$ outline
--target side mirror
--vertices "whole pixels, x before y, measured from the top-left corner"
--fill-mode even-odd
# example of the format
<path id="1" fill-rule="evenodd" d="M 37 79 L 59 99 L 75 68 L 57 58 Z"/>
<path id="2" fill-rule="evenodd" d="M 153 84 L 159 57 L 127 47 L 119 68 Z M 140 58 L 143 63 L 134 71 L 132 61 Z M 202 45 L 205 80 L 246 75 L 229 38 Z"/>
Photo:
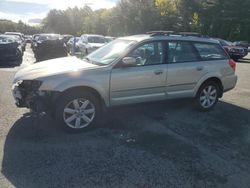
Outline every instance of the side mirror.
<path id="1" fill-rule="evenodd" d="M 122 59 L 123 65 L 128 66 L 134 66 L 136 63 L 136 59 L 133 57 L 125 57 Z"/>

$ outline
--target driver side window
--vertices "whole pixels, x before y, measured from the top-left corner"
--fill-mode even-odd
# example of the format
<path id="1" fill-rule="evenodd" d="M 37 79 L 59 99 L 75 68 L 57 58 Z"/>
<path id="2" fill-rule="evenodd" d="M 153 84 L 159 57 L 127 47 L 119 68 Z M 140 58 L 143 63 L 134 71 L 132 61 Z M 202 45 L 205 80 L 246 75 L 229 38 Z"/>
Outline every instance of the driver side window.
<path id="1" fill-rule="evenodd" d="M 131 52 L 130 52 L 129 56 L 132 57 L 134 57 L 136 60 L 136 66 L 142 66 L 153 65 L 162 64 L 164 63 L 163 52 L 163 43 L 161 42 L 149 42 L 151 43 L 147 43 L 137 48 Z"/>

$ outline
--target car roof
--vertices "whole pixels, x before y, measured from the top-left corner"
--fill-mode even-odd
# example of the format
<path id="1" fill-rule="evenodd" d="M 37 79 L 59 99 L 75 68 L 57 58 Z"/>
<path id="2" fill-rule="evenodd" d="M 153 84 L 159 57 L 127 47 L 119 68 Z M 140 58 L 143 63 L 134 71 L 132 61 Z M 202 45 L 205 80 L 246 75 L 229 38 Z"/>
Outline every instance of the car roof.
<path id="1" fill-rule="evenodd" d="M 12 35 L 0 34 L 1 37 L 14 38 L 16 36 Z"/>
<path id="2" fill-rule="evenodd" d="M 89 34 L 84 34 L 81 36 L 94 37 L 105 37 L 103 35 Z"/>
<path id="3" fill-rule="evenodd" d="M 151 40 L 174 40 L 191 41 L 202 42 L 213 43 L 217 43 L 218 45 L 219 41 L 218 40 L 206 37 L 187 36 L 184 36 L 176 34 L 164 35 L 160 35 L 154 36 L 150 34 L 144 34 L 142 35 L 134 35 L 130 36 L 122 37 L 119 39 L 129 40 L 133 40 L 139 42 L 146 40 L 150 41 Z"/>
<path id="4" fill-rule="evenodd" d="M 1 34 L 1 36 L 6 37 L 18 39 L 22 39 L 20 38 L 21 36 L 13 34 L 9 34 L 11 33 L 7 34 Z"/>
<path id="5" fill-rule="evenodd" d="M 42 33 L 38 35 L 43 36 L 54 36 L 58 35 L 62 36 L 60 34 L 54 33 Z"/>
<path id="6" fill-rule="evenodd" d="M 18 35 L 22 36 L 23 34 L 19 32 L 5 32 L 5 34 L 9 35 L 7 34 L 14 35 Z"/>

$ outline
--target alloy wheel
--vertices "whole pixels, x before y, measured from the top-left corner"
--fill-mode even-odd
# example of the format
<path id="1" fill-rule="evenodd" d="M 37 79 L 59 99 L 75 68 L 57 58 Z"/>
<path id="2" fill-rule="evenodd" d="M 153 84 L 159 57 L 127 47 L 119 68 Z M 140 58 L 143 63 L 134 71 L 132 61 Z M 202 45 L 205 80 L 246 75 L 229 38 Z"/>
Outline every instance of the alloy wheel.
<path id="1" fill-rule="evenodd" d="M 77 129 L 85 128 L 86 127 L 93 122 L 95 115 L 95 107 L 93 103 L 89 100 L 81 98 L 77 99 L 73 99 L 75 100 L 69 102 L 65 107 L 63 113 L 63 117 L 64 121 L 70 128 Z"/>
<path id="2" fill-rule="evenodd" d="M 217 88 L 215 86 L 211 85 L 210 85 L 206 87 L 202 90 L 199 100 L 200 100 L 200 103 L 202 107 L 207 109 L 211 107 L 216 103 L 217 97 Z"/>

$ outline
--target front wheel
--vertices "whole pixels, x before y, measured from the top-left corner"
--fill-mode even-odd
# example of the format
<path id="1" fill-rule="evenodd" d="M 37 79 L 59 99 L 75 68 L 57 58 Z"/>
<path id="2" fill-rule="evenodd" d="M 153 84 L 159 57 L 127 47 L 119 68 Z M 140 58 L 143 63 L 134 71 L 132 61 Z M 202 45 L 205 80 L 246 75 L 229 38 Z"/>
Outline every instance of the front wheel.
<path id="1" fill-rule="evenodd" d="M 219 88 L 218 84 L 217 84 L 213 82 L 205 82 L 200 88 L 197 94 L 196 99 L 197 106 L 200 110 L 205 111 L 211 110 L 217 103 L 218 102 L 219 94 Z"/>
<path id="2" fill-rule="evenodd" d="M 79 132 L 88 130 L 94 127 L 97 123 L 100 118 L 101 114 L 101 110 L 100 103 L 97 97 L 95 97 L 92 93 L 88 92 L 81 92 L 77 91 L 79 92 L 70 92 L 64 95 L 59 101 L 59 105 L 57 109 L 56 110 L 56 120 L 59 125 L 63 127 L 66 131 L 73 132 Z"/>

